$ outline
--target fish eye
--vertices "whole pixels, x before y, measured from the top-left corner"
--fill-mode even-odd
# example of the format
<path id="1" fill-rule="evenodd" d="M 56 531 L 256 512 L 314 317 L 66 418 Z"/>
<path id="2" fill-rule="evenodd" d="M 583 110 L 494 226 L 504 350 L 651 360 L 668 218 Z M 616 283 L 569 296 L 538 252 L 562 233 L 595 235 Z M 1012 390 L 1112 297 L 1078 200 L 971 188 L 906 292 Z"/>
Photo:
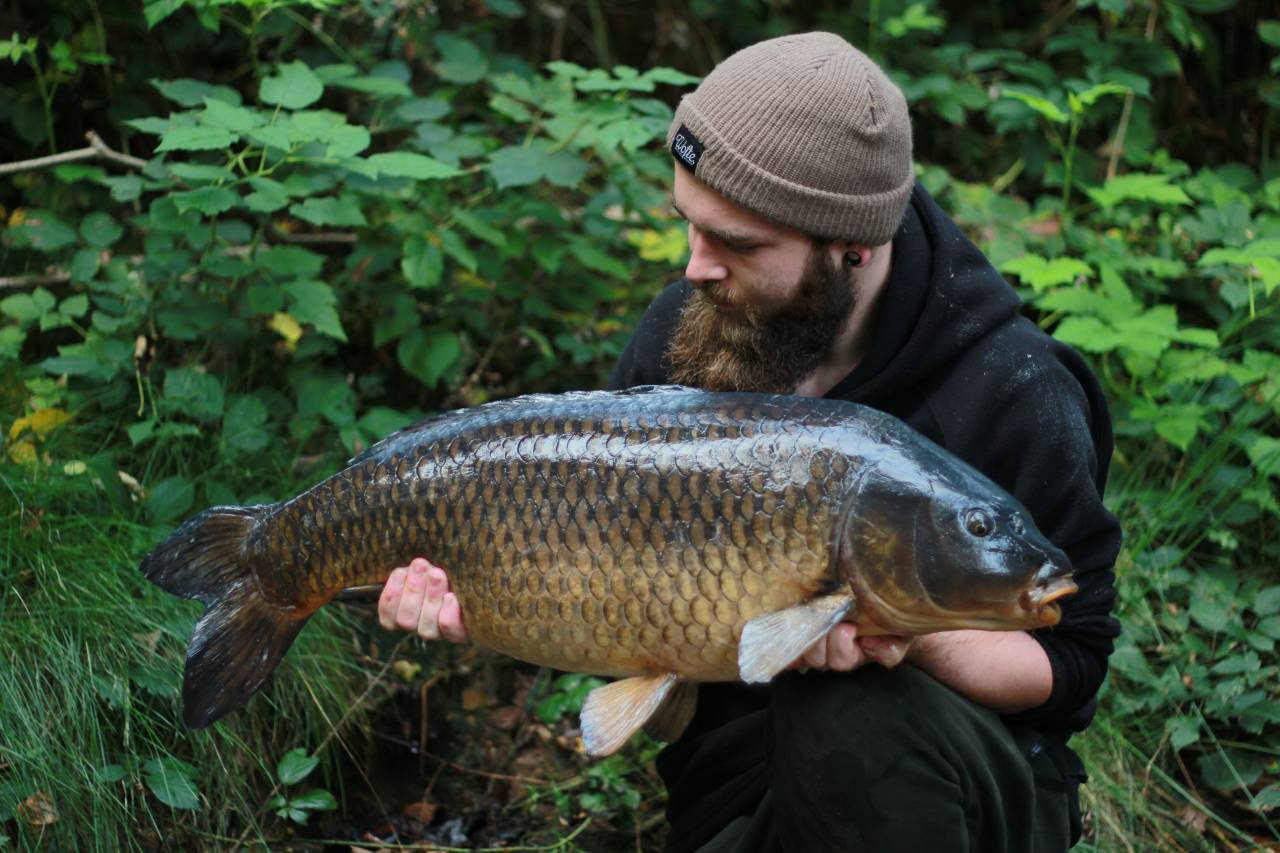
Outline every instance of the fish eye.
<path id="1" fill-rule="evenodd" d="M 985 510 L 974 508 L 967 511 L 964 516 L 964 524 L 969 533 L 976 537 L 983 538 L 994 532 L 994 522 L 992 518 Z"/>

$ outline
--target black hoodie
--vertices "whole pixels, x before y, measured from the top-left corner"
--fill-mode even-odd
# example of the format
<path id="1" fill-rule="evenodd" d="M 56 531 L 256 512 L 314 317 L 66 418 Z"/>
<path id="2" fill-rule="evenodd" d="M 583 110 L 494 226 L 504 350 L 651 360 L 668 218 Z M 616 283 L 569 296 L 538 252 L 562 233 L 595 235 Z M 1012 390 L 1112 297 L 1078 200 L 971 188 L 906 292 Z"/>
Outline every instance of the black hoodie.
<path id="1" fill-rule="evenodd" d="M 891 275 L 873 324 L 869 350 L 855 369 L 825 395 L 871 406 L 896 416 L 978 469 L 1015 496 L 1028 508 L 1040 530 L 1070 557 L 1080 592 L 1064 601 L 1060 625 L 1032 632 L 1046 652 L 1053 671 L 1052 695 L 1042 706 L 1006 719 L 1064 740 L 1090 723 L 1119 624 L 1109 615 L 1115 598 L 1113 567 L 1122 540 L 1118 522 L 1103 506 L 1102 495 L 1113 446 L 1111 423 L 1101 387 L 1081 357 L 1019 314 L 1019 297 L 917 182 L 901 226 L 894 237 Z M 668 382 L 667 345 L 692 286 L 683 279 L 667 287 L 648 308 L 610 378 L 611 389 Z M 702 685 L 691 734 L 715 728 L 768 702 L 761 689 L 735 685 Z M 670 749 L 660 764 L 664 777 L 677 770 L 679 750 Z"/>

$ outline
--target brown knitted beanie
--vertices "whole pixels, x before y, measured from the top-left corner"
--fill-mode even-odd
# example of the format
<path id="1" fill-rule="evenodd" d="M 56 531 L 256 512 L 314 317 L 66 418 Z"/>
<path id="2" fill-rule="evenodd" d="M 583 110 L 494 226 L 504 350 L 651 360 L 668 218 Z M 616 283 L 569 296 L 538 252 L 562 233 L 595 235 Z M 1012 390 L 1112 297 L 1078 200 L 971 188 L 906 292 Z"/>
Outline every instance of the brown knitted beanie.
<path id="1" fill-rule="evenodd" d="M 678 105 L 666 142 L 677 161 L 718 192 L 762 216 L 822 238 L 851 240 L 875 246 L 890 241 L 902 219 L 914 181 L 909 117 L 904 96 L 873 61 L 836 34 L 817 32 L 771 39 L 743 49 L 724 60 Z"/>

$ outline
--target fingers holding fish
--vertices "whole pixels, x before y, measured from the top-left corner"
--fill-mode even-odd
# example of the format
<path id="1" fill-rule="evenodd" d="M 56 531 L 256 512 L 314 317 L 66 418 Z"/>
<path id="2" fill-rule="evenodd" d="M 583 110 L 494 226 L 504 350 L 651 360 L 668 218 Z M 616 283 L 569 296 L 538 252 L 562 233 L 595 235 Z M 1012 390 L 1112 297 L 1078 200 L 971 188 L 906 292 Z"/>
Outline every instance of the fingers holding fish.
<path id="1" fill-rule="evenodd" d="M 894 668 L 904 660 L 911 646 L 912 638 L 893 635 L 882 635 L 871 637 L 864 637 L 859 642 L 860 648 L 867 659 L 878 663 L 886 668 Z"/>
<path id="2" fill-rule="evenodd" d="M 383 628 L 390 630 L 396 628 L 396 616 L 404 588 L 408 569 L 402 567 L 394 570 L 389 577 L 380 595 L 377 608 L 379 623 Z"/>
<path id="3" fill-rule="evenodd" d="M 460 643 L 466 642 L 470 639 L 467 630 L 463 622 L 460 605 L 455 594 L 447 591 L 443 596 L 437 621 L 438 630 L 441 637 L 449 642 Z M 444 582 L 446 591 L 448 587 L 447 577 Z"/>
<path id="4" fill-rule="evenodd" d="M 807 650 L 803 657 L 805 664 L 811 668 L 846 672 L 851 671 L 861 666 L 866 662 L 866 658 L 857 640 L 857 628 L 853 623 L 841 622 Z"/>

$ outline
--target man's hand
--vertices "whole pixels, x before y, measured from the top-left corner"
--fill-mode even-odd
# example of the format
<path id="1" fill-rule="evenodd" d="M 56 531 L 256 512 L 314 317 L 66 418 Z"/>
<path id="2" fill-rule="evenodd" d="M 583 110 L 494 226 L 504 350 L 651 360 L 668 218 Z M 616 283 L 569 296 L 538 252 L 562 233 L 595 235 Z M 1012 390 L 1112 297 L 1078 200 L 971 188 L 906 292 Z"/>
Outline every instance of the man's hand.
<path id="1" fill-rule="evenodd" d="M 859 668 L 869 661 L 878 663 L 887 668 L 894 668 L 905 658 L 912 642 L 911 638 L 893 635 L 886 635 L 858 638 L 856 624 L 841 621 L 826 636 L 818 641 L 793 663 L 790 668 L 829 670 L 846 672 Z"/>
<path id="2" fill-rule="evenodd" d="M 415 558 L 408 566 L 395 569 L 390 575 L 378 602 L 379 623 L 385 628 L 415 631 L 423 638 L 432 640 L 442 638 L 451 642 L 465 642 L 469 639 L 457 598 L 449 589 L 448 579 L 444 571 L 422 558 Z"/>

